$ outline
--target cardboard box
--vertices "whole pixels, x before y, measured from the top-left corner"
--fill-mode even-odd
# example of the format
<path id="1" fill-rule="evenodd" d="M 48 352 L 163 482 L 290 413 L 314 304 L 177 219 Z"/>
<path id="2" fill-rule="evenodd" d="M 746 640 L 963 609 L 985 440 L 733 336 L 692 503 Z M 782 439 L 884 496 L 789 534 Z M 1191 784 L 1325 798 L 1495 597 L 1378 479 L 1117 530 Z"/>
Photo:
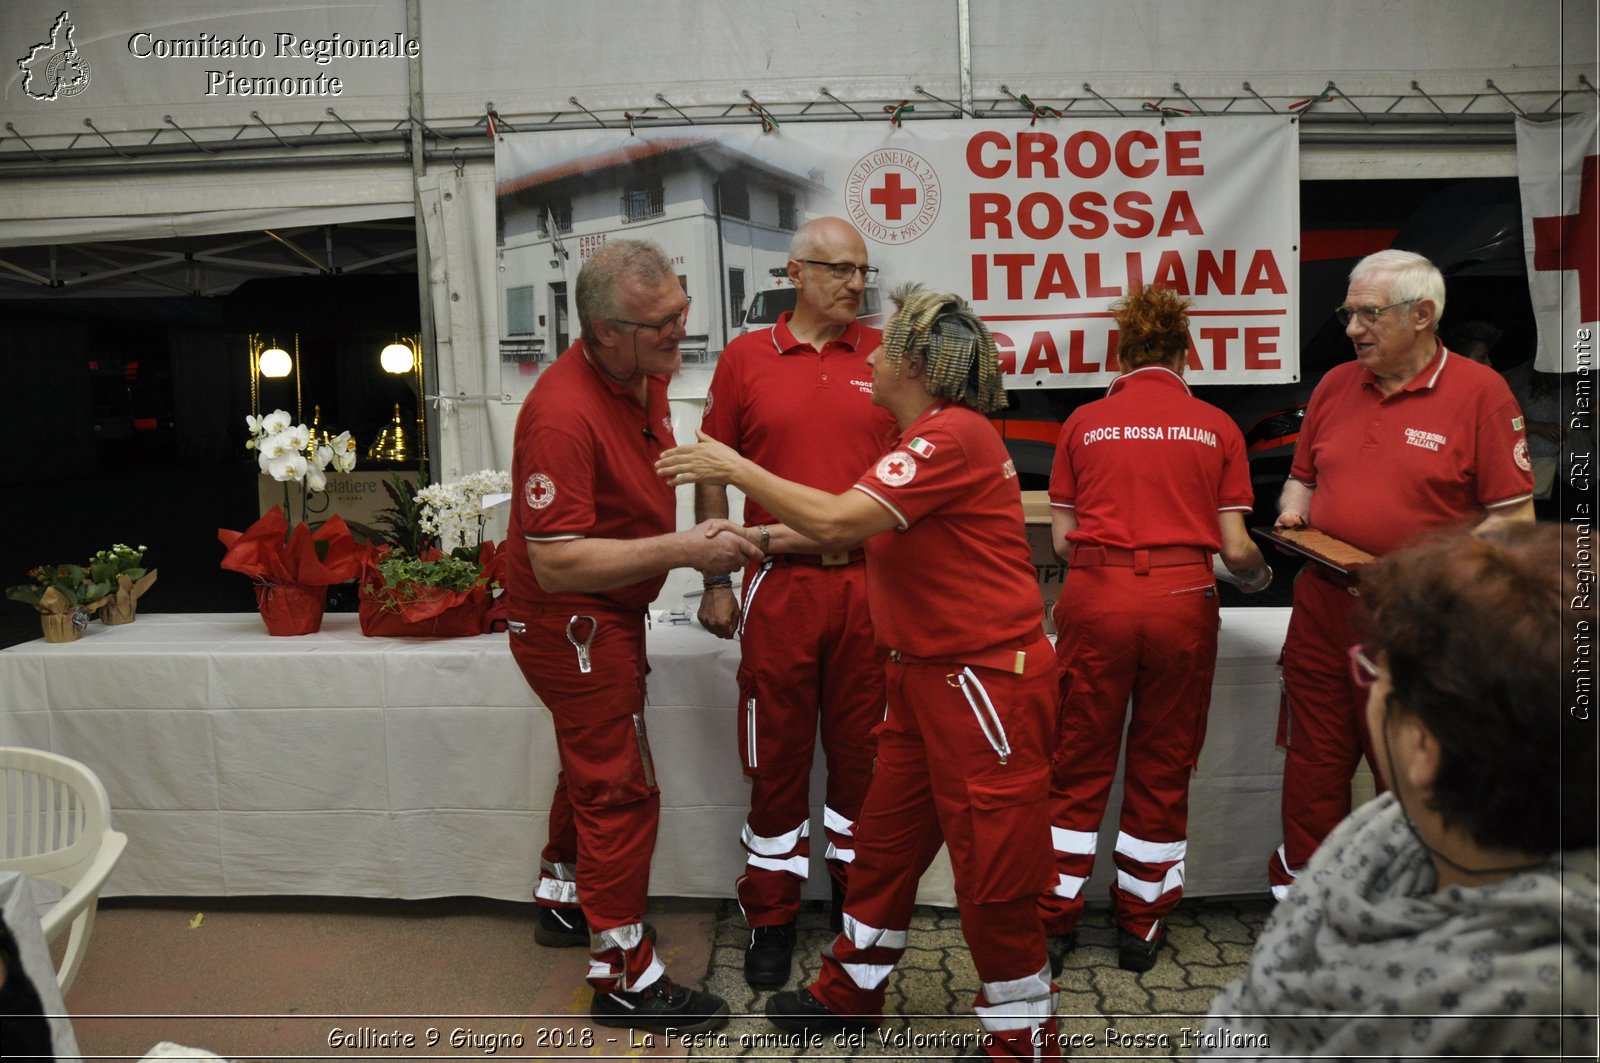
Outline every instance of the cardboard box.
<path id="1" fill-rule="evenodd" d="M 368 530 L 376 526 L 379 513 L 393 504 L 384 486 L 393 474 L 388 470 L 357 470 L 347 473 L 327 472 L 327 492 L 309 497 L 306 519 L 315 526 L 336 513 L 344 519 L 359 542 L 368 539 Z M 261 514 L 283 505 L 284 485 L 263 474 L 258 478 L 258 494 Z M 300 520 L 300 484 L 288 484 L 291 507 L 291 522 Z M 419 474 L 414 470 L 398 470 L 402 478 L 414 484 Z"/>
<path id="2" fill-rule="evenodd" d="M 1066 567 L 1054 554 L 1051 543 L 1050 510 L 1047 493 L 1043 491 L 1024 491 L 1022 495 L 1027 535 L 1032 553 L 1032 562 L 1036 572 L 1041 599 L 1045 632 L 1050 635 L 1055 634 L 1052 611 L 1063 590 Z"/>

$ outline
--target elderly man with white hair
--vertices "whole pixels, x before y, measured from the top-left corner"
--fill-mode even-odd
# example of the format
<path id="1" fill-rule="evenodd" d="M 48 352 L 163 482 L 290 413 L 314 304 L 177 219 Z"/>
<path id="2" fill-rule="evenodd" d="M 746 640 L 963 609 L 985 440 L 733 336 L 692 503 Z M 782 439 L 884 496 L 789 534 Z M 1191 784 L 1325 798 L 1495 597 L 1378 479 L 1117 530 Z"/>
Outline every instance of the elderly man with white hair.
<path id="1" fill-rule="evenodd" d="M 1376 556 L 1392 553 L 1426 530 L 1467 523 L 1533 520 L 1532 477 L 1522 413 L 1498 373 L 1446 349 L 1436 335 L 1445 303 L 1444 279 L 1431 261 L 1410 251 L 1386 250 L 1364 258 L 1352 271 L 1345 302 L 1334 311 L 1354 346 L 1355 360 L 1332 368 L 1317 386 L 1307 408 L 1291 472 L 1281 497 L 1278 529 L 1311 527 Z M 1314 562 L 1303 569 L 1295 584 L 1293 609 L 1283 654 L 1284 703 L 1279 722 L 1279 742 L 1286 752 L 1282 797 L 1283 844 L 1270 859 L 1269 878 L 1275 897 L 1283 898 L 1317 846 L 1350 810 L 1350 783 L 1361 754 L 1374 759 L 1362 722 L 1363 693 L 1350 680 L 1347 650 L 1361 641 L 1366 618 L 1357 587 L 1332 569 Z"/>

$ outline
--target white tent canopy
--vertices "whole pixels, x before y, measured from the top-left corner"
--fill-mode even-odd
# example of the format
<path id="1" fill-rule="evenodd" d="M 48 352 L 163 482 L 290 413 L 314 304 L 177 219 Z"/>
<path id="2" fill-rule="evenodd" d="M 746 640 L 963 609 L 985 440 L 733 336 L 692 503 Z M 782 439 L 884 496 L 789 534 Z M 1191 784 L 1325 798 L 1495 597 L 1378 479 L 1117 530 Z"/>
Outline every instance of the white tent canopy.
<path id="1" fill-rule="evenodd" d="M 515 0 L 372 0 L 320 5 L 270 0 L 234 9 L 204 0 L 142 0 L 74 5 L 63 28 L 59 3 L 12 0 L 0 7 L 0 35 L 15 62 L 1 86 L 0 247 L 152 238 L 421 216 L 435 334 L 425 342 L 441 396 L 442 478 L 509 462 L 511 409 L 490 398 L 497 375 L 490 121 L 519 130 L 583 124 L 758 122 L 757 107 L 782 124 L 819 119 L 881 121 L 902 100 L 915 106 L 914 122 L 973 112 L 999 120 L 1031 118 L 1021 99 L 1078 113 L 1151 115 L 1167 107 L 1217 118 L 1266 110 L 1302 113 L 1302 178 L 1514 175 L 1513 114 L 1594 108 L 1596 6 L 1586 0 L 1343 0 L 1216 0 L 1182 5 L 1156 0 L 887 0 L 867 7 L 843 0 L 754 4 L 731 0 L 591 0 L 583 5 Z"/>

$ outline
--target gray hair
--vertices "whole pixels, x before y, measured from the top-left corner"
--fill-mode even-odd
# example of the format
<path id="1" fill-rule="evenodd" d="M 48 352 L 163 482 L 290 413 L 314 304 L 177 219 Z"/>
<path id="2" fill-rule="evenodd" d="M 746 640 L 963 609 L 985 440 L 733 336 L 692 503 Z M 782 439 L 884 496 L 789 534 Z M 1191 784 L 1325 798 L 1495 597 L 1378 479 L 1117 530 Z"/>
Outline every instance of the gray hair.
<path id="1" fill-rule="evenodd" d="M 645 286 L 657 286 L 667 279 L 676 277 L 673 266 L 665 254 L 655 243 L 626 239 L 608 242 L 585 263 L 576 281 L 576 306 L 580 325 L 584 339 L 593 341 L 593 324 L 598 321 L 618 319 L 622 313 L 622 278 L 632 276 Z"/>
<path id="2" fill-rule="evenodd" d="M 1443 315 L 1445 304 L 1445 284 L 1441 273 L 1431 261 L 1418 253 L 1396 249 L 1387 249 L 1367 256 L 1357 263 L 1349 275 L 1349 282 L 1373 281 L 1380 277 L 1387 277 L 1386 300 L 1393 303 L 1427 300 L 1434 304 L 1434 326 Z"/>

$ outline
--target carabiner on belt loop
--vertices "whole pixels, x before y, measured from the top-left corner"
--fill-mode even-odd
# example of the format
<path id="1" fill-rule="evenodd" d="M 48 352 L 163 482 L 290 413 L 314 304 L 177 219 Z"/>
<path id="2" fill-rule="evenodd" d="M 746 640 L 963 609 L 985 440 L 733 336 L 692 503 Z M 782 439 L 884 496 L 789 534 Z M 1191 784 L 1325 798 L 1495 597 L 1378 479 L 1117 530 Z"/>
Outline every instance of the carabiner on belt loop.
<path id="1" fill-rule="evenodd" d="M 957 678 L 957 684 L 971 707 L 983 733 L 998 755 L 1001 765 L 1007 764 L 1010 751 L 1009 742 L 1001 722 L 984 687 L 970 667 L 965 667 Z M 982 702 L 982 708 L 978 705 L 980 697 Z M 974 688 L 977 692 L 977 699 L 973 693 Z"/>
<path id="2" fill-rule="evenodd" d="M 590 653 L 590 646 L 597 632 L 598 625 L 594 617 L 586 615 L 573 615 L 569 620 L 566 630 L 566 636 L 577 652 L 580 673 L 587 674 L 591 672 L 592 668 Z M 581 621 L 587 621 L 589 626 L 588 635 L 580 641 L 576 636 L 575 631 Z"/>

